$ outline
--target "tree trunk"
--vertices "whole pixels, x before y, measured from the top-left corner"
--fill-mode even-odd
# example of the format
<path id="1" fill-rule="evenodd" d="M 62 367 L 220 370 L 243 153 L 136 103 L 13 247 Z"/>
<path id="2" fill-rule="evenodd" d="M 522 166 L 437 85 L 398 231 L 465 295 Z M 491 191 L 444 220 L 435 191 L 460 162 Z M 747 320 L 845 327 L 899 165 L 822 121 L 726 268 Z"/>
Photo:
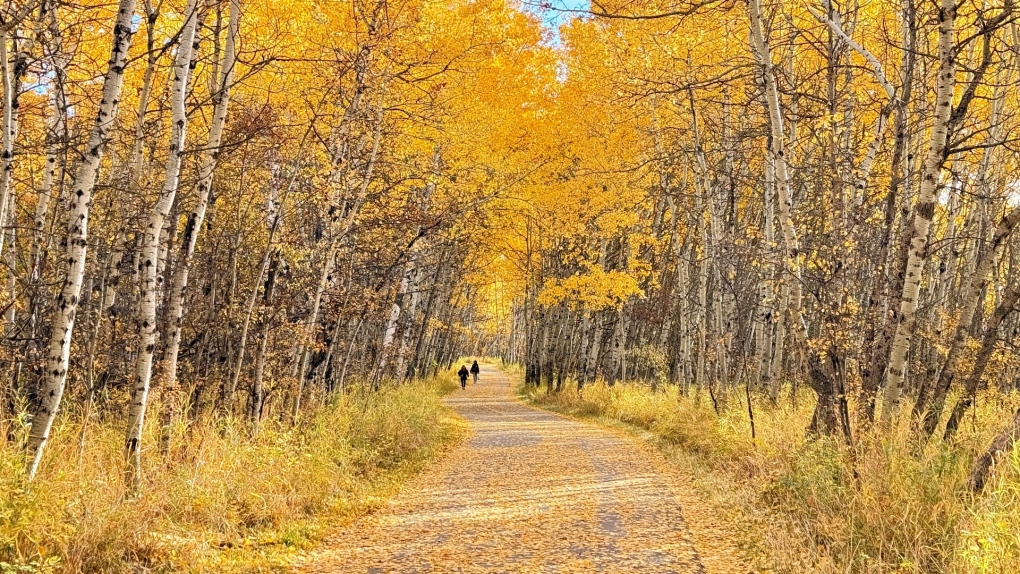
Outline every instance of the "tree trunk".
<path id="1" fill-rule="evenodd" d="M 0 29 L 0 76 L 2 76 L 2 95 L 3 111 L 0 138 L 0 254 L 3 253 L 7 232 L 8 220 L 13 220 L 15 212 L 15 199 L 11 184 L 14 156 L 14 143 L 17 135 L 18 117 L 17 111 L 18 83 L 17 71 L 12 69 L 8 45 L 11 40 L 8 28 L 3 25 Z M 16 293 L 7 292 L 8 299 L 14 300 Z M 7 310 L 12 311 L 15 307 L 12 304 Z M 8 320 L 8 328 L 12 322 Z"/>
<path id="2" fill-rule="evenodd" d="M 131 488 L 137 492 L 141 485 L 141 443 L 151 379 L 153 359 L 157 335 L 156 330 L 157 317 L 156 298 L 158 284 L 160 237 L 176 197 L 186 140 L 187 117 L 186 106 L 193 52 L 196 48 L 196 31 L 198 23 L 197 0 L 189 0 L 184 13 L 185 20 L 181 33 L 173 70 L 173 82 L 171 90 L 171 105 L 172 123 L 164 183 L 144 231 L 138 264 L 141 275 L 139 314 L 139 329 L 138 354 L 136 362 L 137 376 L 131 401 L 125 446 L 125 454 L 128 464 L 126 479 Z"/>
<path id="3" fill-rule="evenodd" d="M 964 292 L 963 307 L 960 313 L 953 340 L 933 390 L 929 399 L 929 385 L 922 385 L 914 406 L 914 415 L 921 418 L 920 430 L 926 438 L 932 435 L 943 411 L 947 394 L 955 378 L 978 306 L 983 300 L 982 295 L 988 282 L 988 274 L 997 263 L 1007 239 L 1020 221 L 1020 208 L 1014 208 L 1002 218 L 997 226 L 990 244 L 985 250 L 979 263 Z"/>
<path id="4" fill-rule="evenodd" d="M 909 250 L 904 273 L 905 278 L 899 300 L 898 322 L 891 346 L 883 399 L 882 418 L 884 423 L 889 424 L 900 401 L 906 370 L 906 357 L 915 328 L 922 270 L 928 245 L 929 228 L 933 217 L 938 183 L 945 157 L 950 118 L 953 110 L 953 96 L 956 83 L 956 56 L 955 35 L 956 3 L 952 0 L 941 0 L 938 49 L 939 63 L 937 78 L 935 106 L 935 117 L 922 174 L 920 192 L 913 210 L 913 221 L 910 231 Z"/>
<path id="5" fill-rule="evenodd" d="M 258 433 L 264 405 L 264 390 L 263 379 L 265 371 L 267 349 L 268 345 L 271 307 L 276 281 L 276 270 L 279 257 L 275 255 L 271 257 L 264 289 L 262 311 L 260 318 L 261 326 L 250 400 L 250 409 L 249 414 L 252 425 L 253 435 Z"/>
<path id="6" fill-rule="evenodd" d="M 96 120 L 91 129 L 84 157 L 77 171 L 70 205 L 67 235 L 67 249 L 64 268 L 65 278 L 52 315 L 48 364 L 41 387 L 42 398 L 35 412 L 27 446 L 32 461 L 27 469 L 30 480 L 36 474 L 59 406 L 66 382 L 69 354 L 75 316 L 79 301 L 87 251 L 89 213 L 96 179 L 110 131 L 115 123 L 132 33 L 135 0 L 120 0 L 112 35 L 112 47 L 108 70 L 104 78 L 102 94 Z"/>
<path id="7" fill-rule="evenodd" d="M 976 460 L 968 479 L 968 486 L 972 492 L 978 493 L 982 491 L 992 471 L 995 464 L 1002 454 L 1009 452 L 1020 435 L 1020 410 L 1017 410 L 1011 423 L 998 434 L 984 454 Z"/>
<path id="8" fill-rule="evenodd" d="M 902 0 L 901 10 L 902 48 L 903 54 L 900 67 L 900 86 L 898 97 L 894 102 L 893 119 L 894 143 L 891 159 L 889 185 L 884 201 L 884 221 L 880 233 L 879 248 L 875 261 L 877 266 L 868 301 L 868 322 L 862 347 L 866 353 L 861 368 L 862 390 L 858 410 L 858 418 L 869 423 L 873 422 L 876 398 L 887 367 L 890 347 L 896 326 L 891 309 L 893 303 L 889 299 L 891 294 L 900 291 L 903 277 L 899 267 L 899 250 L 893 247 L 897 208 L 900 191 L 907 188 L 909 171 L 906 165 L 908 142 L 909 103 L 912 98 L 916 57 L 916 19 L 913 0 Z"/>
<path id="9" fill-rule="evenodd" d="M 806 321 L 804 317 L 800 243 L 793 219 L 793 197 L 779 92 L 770 48 L 766 39 L 761 19 L 760 0 L 749 0 L 752 45 L 761 66 L 771 137 L 771 158 L 775 166 L 776 187 L 778 212 L 778 222 L 785 248 L 784 266 L 786 270 L 784 285 L 788 290 L 787 312 L 789 316 L 789 328 L 802 368 L 806 368 L 812 388 L 817 393 L 820 405 L 838 408 L 839 401 L 830 396 L 834 392 L 832 375 L 826 375 L 822 359 L 810 348 Z M 816 417 L 816 422 L 839 421 L 838 413 L 827 413 L 821 417 Z M 819 431 L 828 433 L 838 429 L 815 427 Z M 849 428 L 843 428 L 844 439 L 849 437 Z M 839 363 L 837 357 L 830 357 L 833 364 Z"/>
<path id="10" fill-rule="evenodd" d="M 1008 315 L 1015 311 L 1016 304 L 1020 301 L 1020 286 L 1012 286 L 1006 290 L 992 315 L 985 326 L 985 333 L 979 350 L 970 373 L 964 384 L 964 395 L 958 401 L 954 407 L 947 423 L 944 435 L 945 440 L 950 440 L 955 433 L 967 410 L 972 406 L 984 372 L 995 349 L 996 343 L 999 339 L 999 328 Z"/>
<path id="11" fill-rule="evenodd" d="M 181 331 L 185 308 L 184 299 L 197 240 L 205 219 L 214 175 L 219 159 L 222 136 L 227 116 L 232 78 L 236 60 L 236 51 L 240 12 L 240 0 L 230 0 L 226 42 L 220 67 L 221 73 L 214 97 L 214 105 L 207 143 L 204 149 L 196 188 L 197 198 L 187 222 L 172 280 L 169 305 L 169 333 L 165 357 L 165 383 L 168 388 L 176 388 Z"/>

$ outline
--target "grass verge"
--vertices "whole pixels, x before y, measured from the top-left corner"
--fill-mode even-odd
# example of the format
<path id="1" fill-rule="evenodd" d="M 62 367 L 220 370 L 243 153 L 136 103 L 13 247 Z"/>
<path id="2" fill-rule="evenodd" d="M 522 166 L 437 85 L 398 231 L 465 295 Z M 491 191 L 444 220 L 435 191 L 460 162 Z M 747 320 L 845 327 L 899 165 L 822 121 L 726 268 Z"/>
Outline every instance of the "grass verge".
<path id="1" fill-rule="evenodd" d="M 536 406 L 613 426 L 627 428 L 652 441 L 691 479 L 702 498 L 729 522 L 745 554 L 761 571 L 791 573 L 1003 573 L 1020 571 L 1020 455 L 1016 452 L 1001 462 L 993 480 L 979 498 L 966 491 L 965 479 L 975 455 L 1010 417 L 1018 399 L 1013 395 L 998 395 L 987 398 L 951 445 L 936 441 L 919 447 L 905 426 L 882 434 L 858 436 L 853 451 L 805 433 L 814 403 L 807 396 L 799 397 L 798 405 L 755 405 L 756 438 L 752 439 L 746 401 L 736 395 L 723 402 L 717 414 L 708 396 L 681 396 L 675 387 L 653 393 L 648 387 L 635 384 L 606 385 L 599 383 L 578 392 L 572 387 L 557 394 L 522 386 L 522 397 Z"/>
<path id="2" fill-rule="evenodd" d="M 170 429 L 151 424 L 144 447 L 144 489 L 141 498 L 126 497 L 123 480 L 122 429 L 118 421 L 91 423 L 82 449 L 79 445 L 82 425 L 68 416 L 53 435 L 44 466 L 29 490 L 24 482 L 24 457 L 15 440 L 0 444 L 0 572 L 282 572 L 293 554 L 317 543 L 327 531 L 377 507 L 401 484 L 463 435 L 463 426 L 441 402 L 441 396 L 456 386 L 447 375 L 437 380 L 387 388 L 377 392 L 356 390 L 309 414 L 297 425 L 266 421 L 255 439 L 244 421 L 222 415 L 210 415 Z M 6 429 L 16 436 L 23 429 Z"/>

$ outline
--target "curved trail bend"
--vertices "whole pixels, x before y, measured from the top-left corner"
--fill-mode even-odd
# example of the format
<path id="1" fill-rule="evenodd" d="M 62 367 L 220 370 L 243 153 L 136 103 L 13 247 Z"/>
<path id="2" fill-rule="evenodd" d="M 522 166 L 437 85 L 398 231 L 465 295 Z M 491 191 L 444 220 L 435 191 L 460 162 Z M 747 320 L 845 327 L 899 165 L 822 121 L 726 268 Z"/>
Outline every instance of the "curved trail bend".
<path id="1" fill-rule="evenodd" d="M 510 379 L 503 373 L 485 365 L 479 383 L 458 391 L 446 400 L 471 426 L 472 436 L 411 482 L 383 509 L 339 531 L 320 548 L 303 559 L 295 571 L 303 573 L 490 573 L 504 572 L 553 573 L 603 572 L 610 573 L 745 574 L 737 553 L 681 476 L 671 470 L 662 456 L 643 443 L 599 427 L 526 406 L 514 398 Z"/>

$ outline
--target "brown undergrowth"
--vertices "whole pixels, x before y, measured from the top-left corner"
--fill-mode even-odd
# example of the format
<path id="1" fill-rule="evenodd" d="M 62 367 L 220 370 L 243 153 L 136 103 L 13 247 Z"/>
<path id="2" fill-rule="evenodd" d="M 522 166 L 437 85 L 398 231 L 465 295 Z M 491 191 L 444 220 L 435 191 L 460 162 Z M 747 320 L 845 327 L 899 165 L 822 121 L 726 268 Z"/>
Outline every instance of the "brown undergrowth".
<path id="1" fill-rule="evenodd" d="M 144 452 L 144 488 L 141 498 L 126 497 L 123 476 L 121 420 L 94 421 L 88 426 L 84 448 L 80 450 L 81 418 L 69 414 L 55 431 L 42 471 L 30 488 L 26 488 L 23 456 L 16 439 L 0 445 L 0 572 L 272 572 L 284 570 L 292 553 L 315 544 L 327 530 L 379 506 L 392 491 L 461 435 L 461 425 L 439 399 L 455 385 L 448 376 L 439 380 L 385 388 L 376 393 L 362 388 L 340 396 L 296 424 L 265 420 L 256 438 L 245 421 L 221 414 L 211 414 L 170 429 L 149 425 Z M 25 430 L 8 426 L 9 436 L 17 437 Z"/>
<path id="2" fill-rule="evenodd" d="M 755 404 L 756 437 L 752 440 L 746 399 L 736 394 L 721 403 L 718 415 L 708 395 L 683 396 L 673 387 L 653 393 L 647 385 L 618 384 L 611 388 L 600 382 L 579 392 L 572 387 L 559 393 L 522 387 L 522 397 L 540 407 L 633 430 L 655 442 L 682 471 L 690 475 L 703 498 L 730 522 L 746 554 L 763 571 L 799 573 L 1020 573 L 1020 455 L 1015 452 L 1001 462 L 990 485 L 979 498 L 967 492 L 965 480 L 974 458 L 1016 408 L 1017 396 L 989 394 L 951 445 L 937 440 L 919 447 L 905 424 L 888 432 L 857 436 L 855 449 L 840 448 L 830 440 L 805 434 L 814 402 L 804 393 L 794 408 L 787 399 L 781 405 Z"/>

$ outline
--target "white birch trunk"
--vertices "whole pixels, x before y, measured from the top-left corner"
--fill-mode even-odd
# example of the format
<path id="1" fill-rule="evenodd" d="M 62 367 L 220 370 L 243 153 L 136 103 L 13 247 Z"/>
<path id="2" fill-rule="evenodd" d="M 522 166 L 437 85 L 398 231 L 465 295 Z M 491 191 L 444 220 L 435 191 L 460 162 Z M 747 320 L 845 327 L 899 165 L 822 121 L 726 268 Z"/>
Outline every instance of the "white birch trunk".
<path id="1" fill-rule="evenodd" d="M 1001 219 L 994 232 L 991 243 L 985 251 L 963 293 L 963 304 L 952 342 L 937 380 L 931 394 L 928 386 L 923 386 L 915 404 L 914 413 L 920 417 L 923 413 L 922 430 L 926 437 L 931 435 L 941 416 L 947 394 L 955 378 L 966 344 L 971 327 L 989 279 L 989 274 L 996 265 L 1009 237 L 1020 222 L 1020 208 L 1014 208 Z"/>
<path id="2" fill-rule="evenodd" d="M 411 297 L 406 306 L 406 316 L 405 325 L 396 359 L 395 375 L 399 378 L 405 378 L 406 372 L 406 361 L 411 345 L 412 336 L 417 319 L 417 310 L 420 303 L 422 277 L 424 273 L 421 263 L 422 256 L 426 249 L 423 237 L 423 230 L 420 226 L 416 231 L 416 236 L 413 244 L 409 249 L 408 260 L 409 270 L 407 274 L 409 285 L 406 292 Z M 437 187 L 436 182 L 440 176 L 442 166 L 441 159 L 441 148 L 437 146 L 434 151 L 431 164 L 432 179 L 425 184 L 420 205 L 423 214 L 427 216 L 430 210 L 431 201 Z"/>
<path id="3" fill-rule="evenodd" d="M 766 388 L 774 402 L 779 392 L 774 387 L 773 383 L 776 373 L 772 364 L 774 335 L 777 325 L 774 287 L 778 269 L 769 268 L 767 272 L 772 277 L 766 277 L 760 284 L 762 306 L 761 313 L 762 336 L 759 356 L 762 388 Z M 771 253 L 775 246 L 775 211 L 774 207 L 775 187 L 775 166 L 770 153 L 765 156 L 765 185 L 763 201 L 765 207 L 763 236 L 764 242 L 763 259 L 770 262 L 772 258 Z"/>
<path id="4" fill-rule="evenodd" d="M 15 106 L 17 80 L 12 69 L 8 47 L 10 36 L 7 28 L 3 26 L 0 30 L 0 75 L 2 75 L 2 100 L 3 110 L 0 143 L 0 199 L 0 254 L 3 254 L 7 232 L 8 219 L 12 218 L 15 211 L 15 202 L 11 187 L 14 152 L 14 144 L 17 128 L 17 110 Z M 16 293 L 10 292 L 6 295 L 13 301 Z M 15 308 L 12 304 L 10 309 Z"/>
<path id="5" fill-rule="evenodd" d="M 902 291 L 899 300 L 899 319 L 891 347 L 882 406 L 882 422 L 889 423 L 899 402 L 906 371 L 906 358 L 915 327 L 922 268 L 928 243 L 929 229 L 934 212 L 935 197 L 944 160 L 956 78 L 955 28 L 956 4 L 953 0 L 941 0 L 938 49 L 939 63 L 935 104 L 935 119 L 926 155 L 918 199 L 913 212 L 913 220 L 910 232 L 910 241 Z"/>
<path id="6" fill-rule="evenodd" d="M 65 69 L 69 59 L 59 50 L 52 58 L 54 69 L 54 81 L 50 96 L 51 114 L 47 123 L 46 146 L 46 157 L 34 215 L 33 237 L 30 258 L 30 277 L 33 285 L 40 280 L 45 231 L 55 183 L 62 168 L 60 164 L 61 150 L 67 139 L 66 128 L 66 110 L 67 106 L 64 88 Z M 55 27 L 54 43 L 60 43 L 60 34 L 59 27 Z"/>
<path id="7" fill-rule="evenodd" d="M 681 380 L 682 388 L 686 394 L 689 388 L 693 371 L 690 364 L 692 356 L 691 314 L 686 296 L 680 296 L 678 303 L 678 310 L 681 334 L 679 363 L 682 365 L 678 374 Z M 690 267 L 689 263 L 691 250 L 688 239 L 685 247 L 681 250 L 677 267 L 678 285 L 687 287 L 690 282 Z"/>
<path id="8" fill-rule="evenodd" d="M 197 20 L 197 0 L 189 0 L 184 11 L 184 22 L 174 63 L 171 103 L 172 126 L 163 186 L 143 232 L 141 249 L 138 264 L 141 276 L 139 304 L 139 335 L 135 385 L 129 410 L 129 420 L 125 442 L 125 455 L 128 461 L 127 480 L 136 491 L 140 485 L 141 441 L 151 380 L 153 358 L 156 341 L 156 298 L 160 264 L 160 238 L 176 196 L 186 140 L 187 119 L 185 106 L 189 83 L 192 55 L 195 48 Z"/>
<path id="9" fill-rule="evenodd" d="M 371 150 L 354 197 L 348 197 L 349 206 L 340 223 L 333 230 L 334 235 L 329 247 L 308 319 L 305 323 L 305 335 L 306 341 L 300 354 L 298 373 L 298 382 L 296 395 L 292 404 L 292 417 L 297 417 L 303 392 L 308 360 L 308 346 L 313 342 L 314 330 L 317 323 L 322 299 L 326 288 L 340 242 L 352 229 L 365 198 L 374 173 L 381 143 L 384 106 L 380 100 L 375 124 Z"/>
<path id="10" fill-rule="evenodd" d="M 612 337 L 611 359 L 612 363 L 612 373 L 608 379 L 609 385 L 625 378 L 625 360 L 626 314 L 622 305 L 616 312 L 616 317 L 615 326 Z M 551 381 L 551 372 L 549 375 Z"/>
<path id="11" fill-rule="evenodd" d="M 403 379 L 407 372 L 407 360 L 415 330 L 416 320 L 421 297 L 421 278 L 423 271 L 418 267 L 417 256 L 410 277 L 410 283 L 408 291 L 410 299 L 406 309 L 406 319 L 404 328 L 401 338 L 401 343 L 396 358 L 395 373 L 397 377 Z"/>
<path id="12" fill-rule="evenodd" d="M 888 102 L 879 115 L 875 128 L 875 135 L 869 144 L 857 170 L 855 180 L 856 196 L 855 194 L 856 207 L 860 208 L 865 196 L 864 192 L 884 137 L 889 117 L 898 102 L 896 89 L 888 79 L 881 63 L 872 53 L 859 43 L 852 39 L 843 29 L 840 23 L 832 19 L 831 14 L 839 14 L 830 10 L 830 15 L 825 15 L 808 6 L 808 10 L 820 21 L 827 25 L 833 33 L 837 36 L 848 46 L 866 60 L 872 71 L 873 75 L 887 96 Z"/>
<path id="13" fill-rule="evenodd" d="M 706 160 L 703 152 L 693 89 L 688 89 L 688 97 L 692 121 L 695 150 L 695 167 L 694 188 L 696 197 L 694 215 L 696 217 L 701 247 L 701 263 L 699 268 L 698 289 L 698 311 L 696 322 L 698 329 L 698 343 L 697 364 L 695 374 L 695 385 L 699 387 L 706 385 L 706 361 L 709 353 L 707 331 L 709 316 L 708 287 L 709 271 L 712 260 L 712 243 L 710 239 L 709 230 L 712 225 L 713 215 L 711 205 L 712 198 L 710 194 L 711 184 Z"/>
<path id="14" fill-rule="evenodd" d="M 147 42 L 148 54 L 136 113 L 133 146 L 126 168 L 129 189 L 137 190 L 140 184 L 143 171 L 145 135 L 145 118 L 147 114 L 156 69 L 157 49 L 155 38 L 155 12 L 150 1 L 146 0 L 145 5 L 147 24 Z"/>
<path id="15" fill-rule="evenodd" d="M 697 327 L 697 352 L 694 379 L 695 386 L 700 388 L 706 384 L 706 357 L 708 353 L 707 344 L 708 298 L 708 259 L 705 252 L 706 245 L 703 219 L 699 224 L 702 230 L 701 236 L 702 242 L 702 260 L 699 267 L 698 290 L 698 307 L 695 319 Z"/>
<path id="16" fill-rule="evenodd" d="M 385 376 L 385 370 L 388 362 L 388 358 L 397 329 L 399 319 L 401 314 L 403 301 L 408 291 L 410 284 L 409 276 L 413 271 L 413 263 L 410 259 L 405 265 L 405 269 L 401 279 L 397 293 L 389 314 L 384 332 L 380 355 L 380 361 L 378 367 L 380 376 Z"/>
<path id="17" fill-rule="evenodd" d="M 213 178 L 218 162 L 223 131 L 226 122 L 233 71 L 236 61 L 238 33 L 240 14 L 240 0 L 230 0 L 227 33 L 222 59 L 220 80 L 216 87 L 214 108 L 206 146 L 201 161 L 198 181 L 196 185 L 197 198 L 188 220 L 182 241 L 179 255 L 173 275 L 170 295 L 168 323 L 169 332 L 165 357 L 165 382 L 168 388 L 176 387 L 182 324 L 185 311 L 184 299 L 198 236 L 202 228 L 208 207 Z"/>
<path id="18" fill-rule="evenodd" d="M 580 311 L 582 318 L 580 327 L 581 335 L 581 340 L 576 353 L 576 360 L 577 368 L 576 370 L 578 387 L 579 391 L 583 386 L 586 379 L 586 372 L 583 371 L 586 367 L 586 352 L 590 343 L 592 316 L 592 312 L 581 307 Z"/>
<path id="19" fill-rule="evenodd" d="M 777 210 L 777 221 L 783 240 L 785 254 L 783 262 L 786 272 L 783 283 L 783 293 L 786 305 L 786 317 L 780 316 L 785 328 L 776 331 L 789 329 L 802 368 L 808 366 L 809 356 L 807 325 L 803 314 L 801 256 L 798 236 L 793 219 L 793 197 L 783 121 L 778 88 L 770 49 L 763 30 L 760 0 L 749 0 L 749 12 L 752 46 L 760 63 L 771 136 L 771 158 L 775 167 Z M 777 332 L 777 353 L 781 357 L 778 346 L 783 344 L 780 336 L 786 334 Z"/>
<path id="20" fill-rule="evenodd" d="M 135 0 L 120 0 L 112 36 L 112 49 L 96 120 L 91 129 L 84 156 L 74 179 L 73 196 L 70 200 L 68 230 L 63 285 L 53 312 L 47 366 L 40 388 L 41 399 L 34 416 L 27 446 L 28 451 L 32 459 L 28 471 L 30 479 L 36 474 L 62 397 L 66 381 L 70 347 L 85 267 L 87 248 L 89 212 L 97 175 L 111 128 L 115 123 L 132 33 Z"/>

